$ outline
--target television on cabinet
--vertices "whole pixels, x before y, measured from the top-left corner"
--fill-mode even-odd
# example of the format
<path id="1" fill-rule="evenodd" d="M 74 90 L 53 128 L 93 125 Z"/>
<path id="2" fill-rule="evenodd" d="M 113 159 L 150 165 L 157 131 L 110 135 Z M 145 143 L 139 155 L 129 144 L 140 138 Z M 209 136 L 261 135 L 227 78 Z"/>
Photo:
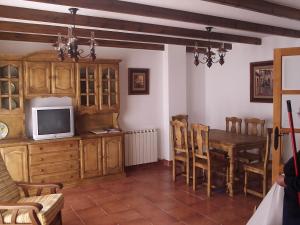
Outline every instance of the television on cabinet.
<path id="1" fill-rule="evenodd" d="M 55 107 L 32 107 L 32 131 L 34 140 L 50 139 L 59 138 L 70 137 L 74 136 L 74 123 L 73 106 L 59 106 Z"/>

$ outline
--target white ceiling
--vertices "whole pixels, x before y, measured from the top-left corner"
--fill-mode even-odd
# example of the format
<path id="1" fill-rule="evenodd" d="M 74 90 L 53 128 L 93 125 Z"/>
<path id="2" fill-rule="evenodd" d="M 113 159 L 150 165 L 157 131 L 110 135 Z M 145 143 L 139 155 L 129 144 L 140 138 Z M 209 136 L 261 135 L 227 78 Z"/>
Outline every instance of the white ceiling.
<path id="1" fill-rule="evenodd" d="M 199 0 L 127 0 L 125 1 L 176 9 L 223 17 L 252 22 L 300 30 L 300 21 L 277 17 L 255 12 L 207 2 Z M 136 16 L 125 14 L 114 13 L 96 10 L 80 9 L 78 14 L 101 17 L 141 22 L 148 23 L 165 25 L 177 27 L 180 27 L 205 30 L 205 25 L 168 20 L 140 16 Z M 45 10 L 67 13 L 69 6 L 63 6 L 19 0 L 0 0 L 0 5 L 6 5 Z M 220 32 L 258 37 L 262 37 L 269 36 L 266 34 L 256 33 L 217 27 L 216 26 L 215 32 Z M 300 9 L 300 0 L 269 0 L 269 2 L 279 3 Z M 5 19 L 0 17 L 0 20 L 7 20 Z"/>

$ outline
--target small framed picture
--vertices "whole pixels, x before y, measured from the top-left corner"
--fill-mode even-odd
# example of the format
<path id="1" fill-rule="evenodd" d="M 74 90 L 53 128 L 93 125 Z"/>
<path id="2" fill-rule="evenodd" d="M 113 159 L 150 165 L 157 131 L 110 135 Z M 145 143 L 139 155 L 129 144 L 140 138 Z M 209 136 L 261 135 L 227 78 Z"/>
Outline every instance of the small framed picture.
<path id="1" fill-rule="evenodd" d="M 260 62 L 256 62 L 250 63 L 250 102 L 255 102 L 272 103 L 273 101 L 273 61 L 264 61 Z"/>
<path id="2" fill-rule="evenodd" d="M 149 93 L 149 69 L 139 68 L 129 68 L 128 71 L 128 94 L 131 95 L 148 95 Z"/>

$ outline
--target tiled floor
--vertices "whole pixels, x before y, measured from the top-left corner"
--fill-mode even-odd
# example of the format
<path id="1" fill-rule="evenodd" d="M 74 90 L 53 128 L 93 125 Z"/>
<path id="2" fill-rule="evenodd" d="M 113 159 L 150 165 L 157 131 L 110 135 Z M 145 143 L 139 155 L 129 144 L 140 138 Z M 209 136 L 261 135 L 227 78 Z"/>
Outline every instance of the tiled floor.
<path id="1" fill-rule="evenodd" d="M 80 185 L 72 188 L 68 188 L 64 190 L 65 202 L 65 206 L 63 210 L 63 224 L 66 225 L 221 225 L 244 225 L 250 217 L 253 211 L 254 206 L 258 204 L 260 200 L 258 198 L 239 194 L 232 198 L 223 193 L 219 193 L 213 192 L 213 196 L 209 199 L 206 196 L 204 188 L 200 188 L 197 192 L 193 192 L 191 187 L 186 186 L 183 179 L 173 183 L 171 177 L 171 169 L 160 165 L 153 165 L 143 168 L 137 168 L 127 172 L 127 177 L 117 178 Z"/>

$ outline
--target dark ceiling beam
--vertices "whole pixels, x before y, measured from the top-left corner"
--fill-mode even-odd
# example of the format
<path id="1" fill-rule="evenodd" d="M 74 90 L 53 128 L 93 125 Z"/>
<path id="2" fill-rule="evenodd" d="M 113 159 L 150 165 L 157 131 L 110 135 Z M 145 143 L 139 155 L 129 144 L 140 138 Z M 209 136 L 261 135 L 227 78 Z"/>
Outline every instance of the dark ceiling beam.
<path id="1" fill-rule="evenodd" d="M 275 16 L 287 18 L 296 20 L 300 20 L 300 10 L 295 8 L 290 7 L 262 0 L 246 0 L 248 1 L 242 0 L 203 0 L 206 1 L 220 4 L 239 8 L 253 11 L 270 15 Z"/>
<path id="2" fill-rule="evenodd" d="M 300 30 L 296 30 L 285 28 L 250 22 L 226 18 L 191 12 L 154 6 L 145 5 L 136 3 L 126 2 L 115 0 L 97 0 L 99 1 L 91 0 L 33 0 L 36 2 L 50 3 L 55 4 L 79 7 L 100 10 L 120 13 L 124 13 L 143 16 L 160 18 L 193 23 L 203 24 L 207 25 L 241 30 L 261 33 L 284 36 L 295 37 L 300 37 Z"/>
<path id="3" fill-rule="evenodd" d="M 30 34 L 18 33 L 4 32 L 0 32 L 0 40 L 20 41 L 29 42 L 51 43 L 55 43 L 57 40 L 57 36 L 42 35 Z M 100 40 L 98 44 L 99 46 L 110 47 L 124 48 L 139 49 L 154 50 L 158 50 L 163 51 L 164 49 L 164 45 L 154 44 L 145 43 L 131 42 L 120 41 L 106 40 Z M 79 39 L 79 45 L 89 45 L 88 41 L 85 39 Z"/>
<path id="4" fill-rule="evenodd" d="M 198 38 L 207 39 L 209 38 L 223 41 L 243 43 L 261 45 L 261 39 L 251 37 L 218 33 L 212 32 L 210 37 L 206 31 L 205 31 L 174 27 L 151 24 L 145 23 L 133 22 L 120 20 L 86 16 L 78 15 L 76 17 L 76 24 L 83 26 L 90 26 L 100 28 L 112 29 L 119 30 L 124 30 L 136 32 L 141 32 L 154 34 L 167 35 L 181 36 Z M 1 17 L 15 19 L 38 21 L 47 22 L 68 24 L 72 24 L 72 18 L 70 14 L 66 13 L 61 13 L 46 11 L 31 9 L 7 6 L 0 5 L 0 13 Z"/>
<path id="5" fill-rule="evenodd" d="M 84 37 L 88 38 L 90 36 L 90 32 L 94 30 L 96 38 L 106 39 L 121 40 L 133 41 L 140 42 L 157 43 L 164 44 L 171 44 L 189 46 L 194 46 L 196 42 L 200 46 L 206 47 L 210 45 L 214 48 L 219 48 L 222 44 L 218 42 L 210 42 L 201 40 L 180 38 L 161 36 L 149 35 L 129 33 L 110 31 L 96 30 L 88 29 L 76 28 L 76 35 L 79 37 Z M 13 22 L 4 21 L 0 21 L 0 30 L 5 31 L 28 33 L 56 35 L 60 32 L 63 36 L 67 34 L 67 27 L 49 25 L 33 24 Z M 224 47 L 227 49 L 232 49 L 232 45 L 227 43 Z"/>

